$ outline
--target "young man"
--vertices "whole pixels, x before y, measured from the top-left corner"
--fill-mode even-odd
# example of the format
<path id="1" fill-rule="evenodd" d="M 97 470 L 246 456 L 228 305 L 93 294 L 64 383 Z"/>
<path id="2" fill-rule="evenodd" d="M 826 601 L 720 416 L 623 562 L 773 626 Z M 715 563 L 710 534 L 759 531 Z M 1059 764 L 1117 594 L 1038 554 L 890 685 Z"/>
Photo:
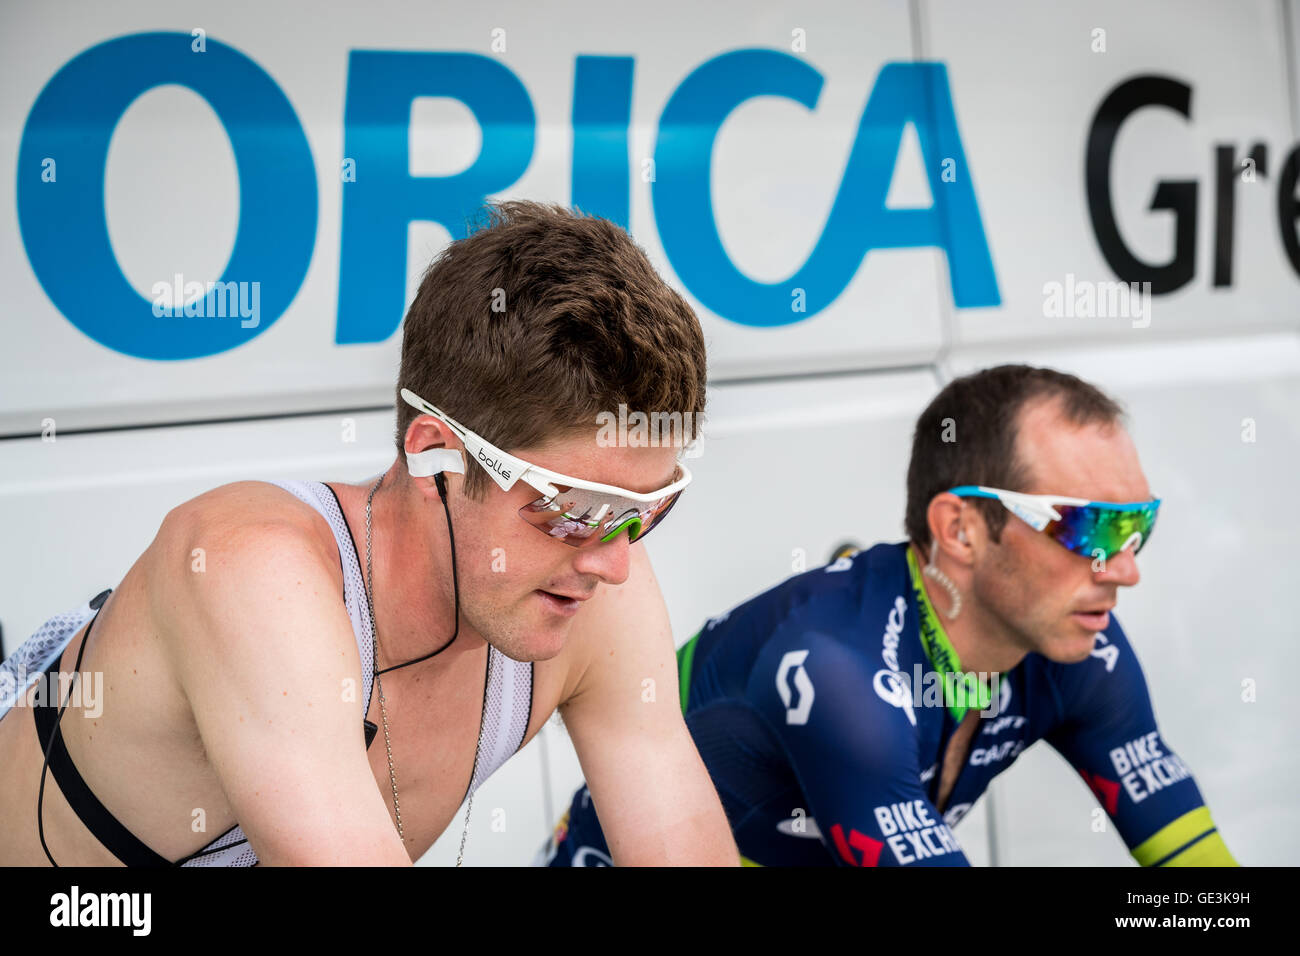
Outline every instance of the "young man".
<path id="1" fill-rule="evenodd" d="M 907 543 L 881 545 L 788 580 L 707 624 L 678 654 L 685 717 L 722 799 L 746 862 L 767 865 L 958 865 L 968 862 L 950 829 L 1024 748 L 1044 738 L 1078 770 L 1141 865 L 1233 864 L 1191 774 L 1159 734 L 1138 659 L 1113 614 L 1120 588 L 1138 584 L 1137 551 L 1148 541 L 1158 509 L 1116 403 L 1076 377 L 1044 369 L 1005 365 L 955 380 L 936 397 L 917 422 L 908 476 Z M 554 865 L 609 864 L 601 793 L 583 787 L 542 856 Z"/>
<path id="2" fill-rule="evenodd" d="M 597 441 L 597 414 L 620 405 L 648 412 L 703 412 L 706 374 L 703 334 L 689 305 L 663 282 L 625 232 L 608 222 L 533 203 L 511 202 L 492 210 L 490 225 L 449 246 L 429 268 L 405 320 L 398 390 L 397 461 L 367 484 L 246 481 L 215 489 L 169 511 L 154 541 L 112 592 L 46 624 L 0 670 L 0 864 L 408 864 L 429 849 L 473 789 L 560 708 L 589 780 L 606 810 L 613 857 L 621 864 L 735 864 L 738 855 L 719 801 L 675 704 L 644 704 L 642 679 L 676 680 L 673 642 L 663 600 L 640 540 L 664 516 L 690 478 L 673 447 L 610 447 Z M 103 703 L 89 709 L 68 682 L 51 681 L 41 670 L 103 677 Z"/>

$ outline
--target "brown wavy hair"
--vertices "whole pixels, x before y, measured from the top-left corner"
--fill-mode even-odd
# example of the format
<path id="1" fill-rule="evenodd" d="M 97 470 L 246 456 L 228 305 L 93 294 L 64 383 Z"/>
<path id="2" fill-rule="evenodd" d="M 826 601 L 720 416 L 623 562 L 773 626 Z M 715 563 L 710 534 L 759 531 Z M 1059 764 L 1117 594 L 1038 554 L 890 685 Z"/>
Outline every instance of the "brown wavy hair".
<path id="1" fill-rule="evenodd" d="M 596 435 L 598 412 L 616 412 L 620 404 L 645 413 L 692 413 L 698 424 L 705 407 L 706 355 L 702 329 L 689 303 L 657 274 L 643 250 L 615 223 L 557 205 L 526 201 L 508 201 L 484 206 L 478 229 L 445 247 L 426 270 L 404 321 L 397 399 L 396 448 L 401 457 L 407 428 L 420 413 L 400 398 L 400 388 L 410 389 L 503 450 L 514 450 L 581 433 Z M 465 494 L 479 500 L 490 481 L 482 469 L 466 463 Z"/>

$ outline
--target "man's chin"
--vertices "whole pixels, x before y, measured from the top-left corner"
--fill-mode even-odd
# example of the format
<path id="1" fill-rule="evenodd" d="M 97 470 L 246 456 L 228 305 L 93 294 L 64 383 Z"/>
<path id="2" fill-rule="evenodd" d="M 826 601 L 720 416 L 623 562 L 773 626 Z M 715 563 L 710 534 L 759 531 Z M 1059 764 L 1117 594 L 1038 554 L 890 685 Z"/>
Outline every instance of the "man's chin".
<path id="1" fill-rule="evenodd" d="M 496 645 L 500 651 L 516 661 L 525 662 L 537 662 L 549 660 L 555 657 L 563 650 L 570 632 L 571 622 L 565 621 L 544 620 L 529 622 L 512 636 L 508 648 L 504 643 Z"/>
<path id="2" fill-rule="evenodd" d="M 567 635 L 567 627 L 564 634 L 557 635 L 552 634 L 540 633 L 528 635 L 525 639 L 526 645 L 522 650 L 527 656 L 517 658 L 522 661 L 537 662 L 550 660 L 556 657 L 564 648 L 564 639 Z"/>
<path id="3" fill-rule="evenodd" d="M 1057 636 L 1046 642 L 1046 646 L 1040 648 L 1039 653 L 1055 663 L 1068 664 L 1078 663 L 1088 658 L 1094 648 L 1097 632 L 1073 627 L 1063 635 Z"/>

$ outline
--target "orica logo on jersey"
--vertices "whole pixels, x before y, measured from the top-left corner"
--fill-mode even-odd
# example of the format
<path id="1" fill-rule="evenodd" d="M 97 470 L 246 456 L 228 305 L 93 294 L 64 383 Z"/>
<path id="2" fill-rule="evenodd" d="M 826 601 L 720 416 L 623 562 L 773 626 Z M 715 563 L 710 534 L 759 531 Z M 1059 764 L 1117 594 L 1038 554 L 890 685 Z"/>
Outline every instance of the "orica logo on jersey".
<path id="1" fill-rule="evenodd" d="M 906 675 L 900 672 L 897 652 L 901 637 L 907 605 L 905 598 L 900 594 L 895 600 L 886 621 L 886 626 L 882 639 L 882 659 L 886 665 L 885 669 L 878 670 L 873 679 L 873 688 L 880 698 L 893 706 L 903 709 L 913 727 L 917 723 L 913 707 L 913 692 Z"/>
<path id="2" fill-rule="evenodd" d="M 1098 632 L 1095 637 L 1094 646 L 1090 652 L 1090 656 L 1103 660 L 1108 673 L 1113 672 L 1119 657 L 1120 651 L 1118 647 L 1111 643 L 1104 633 Z"/>
<path id="3" fill-rule="evenodd" d="M 807 723 L 814 700 L 815 694 L 812 682 L 802 664 L 810 653 L 806 648 L 788 652 L 781 659 L 776 676 L 776 686 L 783 705 L 786 709 L 786 720 L 788 725 L 803 725 Z M 788 679 L 792 668 L 794 689 L 798 692 L 798 703 L 792 707 L 791 703 L 793 696 Z"/>
<path id="4" fill-rule="evenodd" d="M 882 637 L 882 659 L 891 670 L 899 671 L 899 664 L 897 650 L 900 642 L 907 605 L 905 597 L 897 596 L 886 621 L 886 628 Z"/>
<path id="5" fill-rule="evenodd" d="M 881 699 L 895 707 L 902 709 L 913 726 L 917 724 L 913 704 L 912 691 L 907 676 L 897 671 L 881 669 L 873 677 L 873 688 Z"/>

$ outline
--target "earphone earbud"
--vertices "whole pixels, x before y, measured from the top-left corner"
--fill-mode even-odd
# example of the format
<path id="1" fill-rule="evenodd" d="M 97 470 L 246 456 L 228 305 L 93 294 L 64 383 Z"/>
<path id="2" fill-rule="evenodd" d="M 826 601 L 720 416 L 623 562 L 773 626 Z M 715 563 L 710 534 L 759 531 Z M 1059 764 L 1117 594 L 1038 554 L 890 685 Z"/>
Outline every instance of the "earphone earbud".
<path id="1" fill-rule="evenodd" d="M 957 535 L 958 541 L 964 544 L 968 543 L 967 538 L 965 534 L 964 529 L 959 529 L 958 536 Z"/>
<path id="2" fill-rule="evenodd" d="M 458 450 L 442 448 L 436 448 L 416 453 L 406 452 L 409 473 L 413 477 L 429 477 L 445 472 L 465 474 L 464 459 Z"/>

